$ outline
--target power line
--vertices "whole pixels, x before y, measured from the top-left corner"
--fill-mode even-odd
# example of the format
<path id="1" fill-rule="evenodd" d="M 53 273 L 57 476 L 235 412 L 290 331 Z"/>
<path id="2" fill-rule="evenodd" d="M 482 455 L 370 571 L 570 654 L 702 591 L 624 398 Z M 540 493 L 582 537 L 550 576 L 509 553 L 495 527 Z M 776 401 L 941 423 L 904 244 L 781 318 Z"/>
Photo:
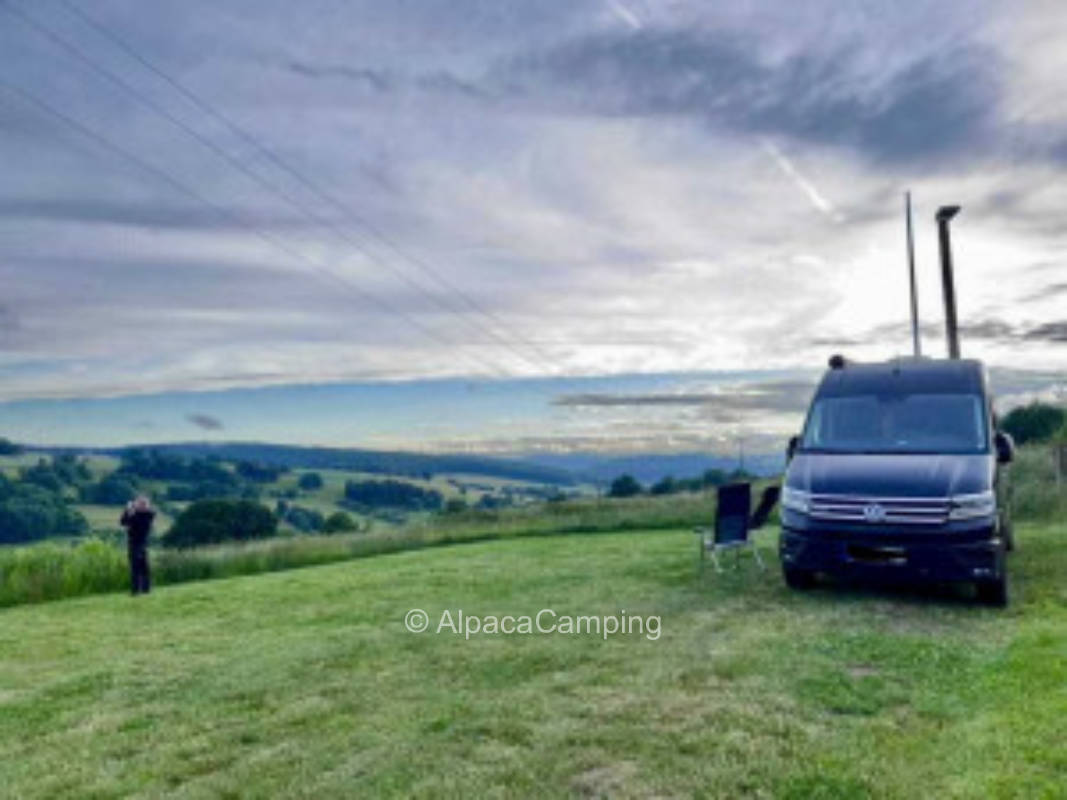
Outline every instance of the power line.
<path id="1" fill-rule="evenodd" d="M 416 267 L 444 289 L 456 295 L 471 310 L 489 319 L 505 330 L 509 327 L 493 313 L 485 309 L 442 275 L 423 259 L 409 253 L 367 219 L 353 212 L 348 205 L 323 189 L 319 185 L 278 155 L 258 138 L 145 56 L 136 48 L 106 25 L 69 0 L 59 0 L 68 10 L 129 56 L 169 85 L 199 109 L 223 124 L 229 130 L 248 144 L 263 157 L 297 181 L 321 201 L 339 210 L 352 222 L 359 226 L 401 258 Z M 516 340 L 530 349 L 541 358 L 547 358 L 535 343 L 510 331 Z"/>
<path id="2" fill-rule="evenodd" d="M 0 5 L 36 32 L 58 46 L 162 117 L 261 187 L 276 195 L 312 222 L 323 227 L 388 271 L 424 297 L 478 330 L 510 352 L 534 367 L 538 366 L 489 327 L 475 319 L 470 318 L 380 257 L 366 248 L 365 244 L 351 238 L 342 228 L 317 214 L 291 194 L 253 170 L 119 76 L 96 62 L 77 46 L 34 18 L 0 0 Z M 322 191 L 309 179 L 283 161 L 253 136 L 137 52 L 133 47 L 72 3 L 64 2 L 65 7 L 147 69 L 165 81 L 203 112 L 219 121 L 263 156 L 295 179 L 322 200 L 338 208 L 353 219 L 360 220 L 343 203 Z M 415 261 L 367 222 L 361 221 L 381 242 L 405 259 L 416 264 L 445 288 L 462 296 L 473 309 L 478 310 L 473 301 L 448 284 L 428 265 Z"/>
<path id="3" fill-rule="evenodd" d="M 387 313 L 400 318 L 429 337 L 452 348 L 455 344 L 443 338 L 438 333 L 404 311 L 396 308 L 340 275 L 332 271 L 316 260 L 290 247 L 278 238 L 247 220 L 243 216 L 213 202 L 166 171 L 148 162 L 53 106 L 33 93 L 0 79 L 0 87 L 72 128 L 101 147 L 206 206 L 225 219 L 244 228 L 288 256 L 308 264 L 313 272 L 339 283 L 346 290 L 353 291 L 363 299 Z M 477 361 L 497 376 L 504 376 L 498 366 L 470 353 L 464 353 L 467 357 Z"/>

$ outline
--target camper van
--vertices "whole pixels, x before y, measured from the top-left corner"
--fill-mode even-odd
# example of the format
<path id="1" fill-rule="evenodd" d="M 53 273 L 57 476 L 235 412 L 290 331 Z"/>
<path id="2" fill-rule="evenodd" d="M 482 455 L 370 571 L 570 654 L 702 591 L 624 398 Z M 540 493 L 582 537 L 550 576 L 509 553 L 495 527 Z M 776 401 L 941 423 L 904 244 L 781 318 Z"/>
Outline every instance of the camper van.
<path id="1" fill-rule="evenodd" d="M 1012 461 L 1014 446 L 1010 436 L 997 430 L 985 370 L 978 360 L 897 359 L 882 363 L 851 363 L 836 355 L 814 394 L 802 434 L 789 440 L 788 461 L 781 497 L 780 555 L 785 582 L 795 590 L 813 586 L 819 573 L 882 581 L 973 582 L 980 601 L 1004 606 L 1009 598 L 1004 556 L 1013 546 L 1005 466 Z"/>

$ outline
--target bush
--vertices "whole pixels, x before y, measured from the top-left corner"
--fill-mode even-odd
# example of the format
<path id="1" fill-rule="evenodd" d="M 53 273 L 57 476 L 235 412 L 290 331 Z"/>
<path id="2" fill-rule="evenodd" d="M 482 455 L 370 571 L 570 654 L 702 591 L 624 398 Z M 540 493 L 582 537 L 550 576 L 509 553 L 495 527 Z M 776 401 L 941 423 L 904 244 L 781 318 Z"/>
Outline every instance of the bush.
<path id="1" fill-rule="evenodd" d="M 469 509 L 469 503 L 464 499 L 460 497 L 454 497 L 447 500 L 443 509 L 445 513 L 454 514 L 463 512 Z"/>
<path id="2" fill-rule="evenodd" d="M 163 540 L 164 546 L 181 548 L 232 541 L 246 541 L 274 537 L 277 532 L 277 519 L 268 508 L 249 500 L 212 499 L 195 501 L 180 514 Z"/>
<path id="3" fill-rule="evenodd" d="M 63 496 L 33 484 L 11 482 L 6 479 L 0 483 L 0 544 L 12 544 L 29 542 L 55 535 L 82 535 L 88 531 L 88 523 L 84 516 L 69 505 Z"/>
<path id="4" fill-rule="evenodd" d="M 308 532 L 318 531 L 324 526 L 324 518 L 322 514 L 316 510 L 304 508 L 299 506 L 292 505 L 287 507 L 283 519 L 299 531 L 307 533 Z"/>
<path id="5" fill-rule="evenodd" d="M 133 480 L 128 476 L 118 473 L 112 473 L 96 484 L 90 484 L 82 487 L 80 492 L 83 502 L 106 505 L 123 505 L 136 495 L 137 489 Z"/>
<path id="6" fill-rule="evenodd" d="M 395 480 L 368 480 L 366 481 L 347 481 L 345 487 L 345 496 L 348 501 L 359 506 L 374 508 L 402 508 L 414 510 L 435 510 L 441 508 L 443 501 L 442 495 L 435 490 L 428 490 L 407 482 Z"/>
<path id="7" fill-rule="evenodd" d="M 681 488 L 672 476 L 666 476 L 651 486 L 650 491 L 651 495 L 661 495 L 672 494 L 680 490 Z"/>
<path id="8" fill-rule="evenodd" d="M 616 478 L 611 485 L 608 494 L 610 497 L 619 498 L 632 497 L 638 495 L 642 492 L 641 484 L 631 475 L 625 474 Z"/>
<path id="9" fill-rule="evenodd" d="M 320 474 L 316 472 L 305 472 L 300 477 L 298 481 L 299 488 L 306 491 L 312 491 L 317 490 L 323 487 L 324 483 Z"/>
<path id="10" fill-rule="evenodd" d="M 274 482 L 278 479 L 279 475 L 287 471 L 286 467 L 280 467 L 248 461 L 241 461 L 236 464 L 236 473 L 247 480 L 259 483 L 269 483 Z"/>
<path id="11" fill-rule="evenodd" d="M 1010 434 L 1018 445 L 1048 441 L 1056 434 L 1063 429 L 1067 420 L 1067 413 L 1062 408 L 1038 402 L 1034 402 L 1027 406 L 1016 408 L 1004 417 L 1001 423 L 1001 429 Z"/>
<path id="12" fill-rule="evenodd" d="M 322 527 L 322 533 L 331 533 L 350 532 L 358 530 L 358 525 L 348 513 L 340 511 L 330 514 L 325 520 Z"/>

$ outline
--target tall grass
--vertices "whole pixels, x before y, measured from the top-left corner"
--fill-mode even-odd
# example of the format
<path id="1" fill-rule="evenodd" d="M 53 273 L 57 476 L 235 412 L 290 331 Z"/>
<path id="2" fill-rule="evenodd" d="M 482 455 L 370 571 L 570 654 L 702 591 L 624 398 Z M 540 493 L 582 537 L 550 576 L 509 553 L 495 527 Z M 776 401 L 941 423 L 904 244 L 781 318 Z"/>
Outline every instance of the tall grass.
<path id="1" fill-rule="evenodd" d="M 100 540 L 90 540 L 74 545 L 48 542 L 31 546 L 0 548 L 0 607 L 24 603 L 40 602 L 61 598 L 121 590 L 129 587 L 128 569 L 124 550 Z"/>
<path id="2" fill-rule="evenodd" d="M 153 582 L 161 585 L 285 570 L 419 548 L 508 537 L 676 528 L 709 522 L 714 512 L 714 493 L 620 499 L 579 500 L 520 508 L 441 515 L 406 527 L 340 535 L 307 535 L 179 550 L 154 550 L 150 556 Z M 126 591 L 129 587 L 125 550 L 112 539 L 95 538 L 77 543 L 46 543 L 21 547 L 0 548 L 0 607 L 96 593 Z"/>
<path id="3" fill-rule="evenodd" d="M 151 557 L 153 581 L 159 585 L 270 572 L 435 546 L 510 537 L 685 528 L 712 521 L 715 505 L 714 491 L 700 493 L 621 499 L 584 499 L 517 508 L 438 515 L 410 526 L 334 536 L 306 535 L 182 550 L 153 550 Z M 0 547 L 0 607 L 88 594 L 129 590 L 125 548 L 99 538 L 73 544 L 47 543 L 23 547 Z M 1058 482 L 1048 447 L 1020 447 L 1011 477 L 1014 516 L 1021 520 L 1053 521 L 1067 518 L 1067 483 Z"/>
<path id="4" fill-rule="evenodd" d="M 1044 521 L 1067 520 L 1067 476 L 1057 476 L 1052 448 L 1046 445 L 1022 447 L 1018 449 L 1010 478 L 1013 513 L 1017 519 Z"/>

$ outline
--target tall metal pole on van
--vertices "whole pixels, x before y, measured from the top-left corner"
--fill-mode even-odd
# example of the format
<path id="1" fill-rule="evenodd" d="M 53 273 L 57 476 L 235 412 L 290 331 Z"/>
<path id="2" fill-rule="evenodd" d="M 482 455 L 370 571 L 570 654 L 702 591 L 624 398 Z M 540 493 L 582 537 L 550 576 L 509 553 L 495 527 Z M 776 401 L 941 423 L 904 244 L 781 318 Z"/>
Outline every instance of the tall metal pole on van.
<path id="1" fill-rule="evenodd" d="M 907 245 L 910 281 L 911 321 L 912 325 L 913 353 L 915 357 L 921 356 L 921 347 L 919 335 L 917 295 L 915 268 L 915 258 L 912 219 L 912 211 L 910 190 L 905 195 Z"/>
<path id="2" fill-rule="evenodd" d="M 949 223 L 960 210 L 960 206 L 943 206 L 937 211 L 936 218 L 938 225 L 941 264 L 948 354 L 950 359 L 960 359 L 957 323 L 956 304 L 954 284 Z"/>

